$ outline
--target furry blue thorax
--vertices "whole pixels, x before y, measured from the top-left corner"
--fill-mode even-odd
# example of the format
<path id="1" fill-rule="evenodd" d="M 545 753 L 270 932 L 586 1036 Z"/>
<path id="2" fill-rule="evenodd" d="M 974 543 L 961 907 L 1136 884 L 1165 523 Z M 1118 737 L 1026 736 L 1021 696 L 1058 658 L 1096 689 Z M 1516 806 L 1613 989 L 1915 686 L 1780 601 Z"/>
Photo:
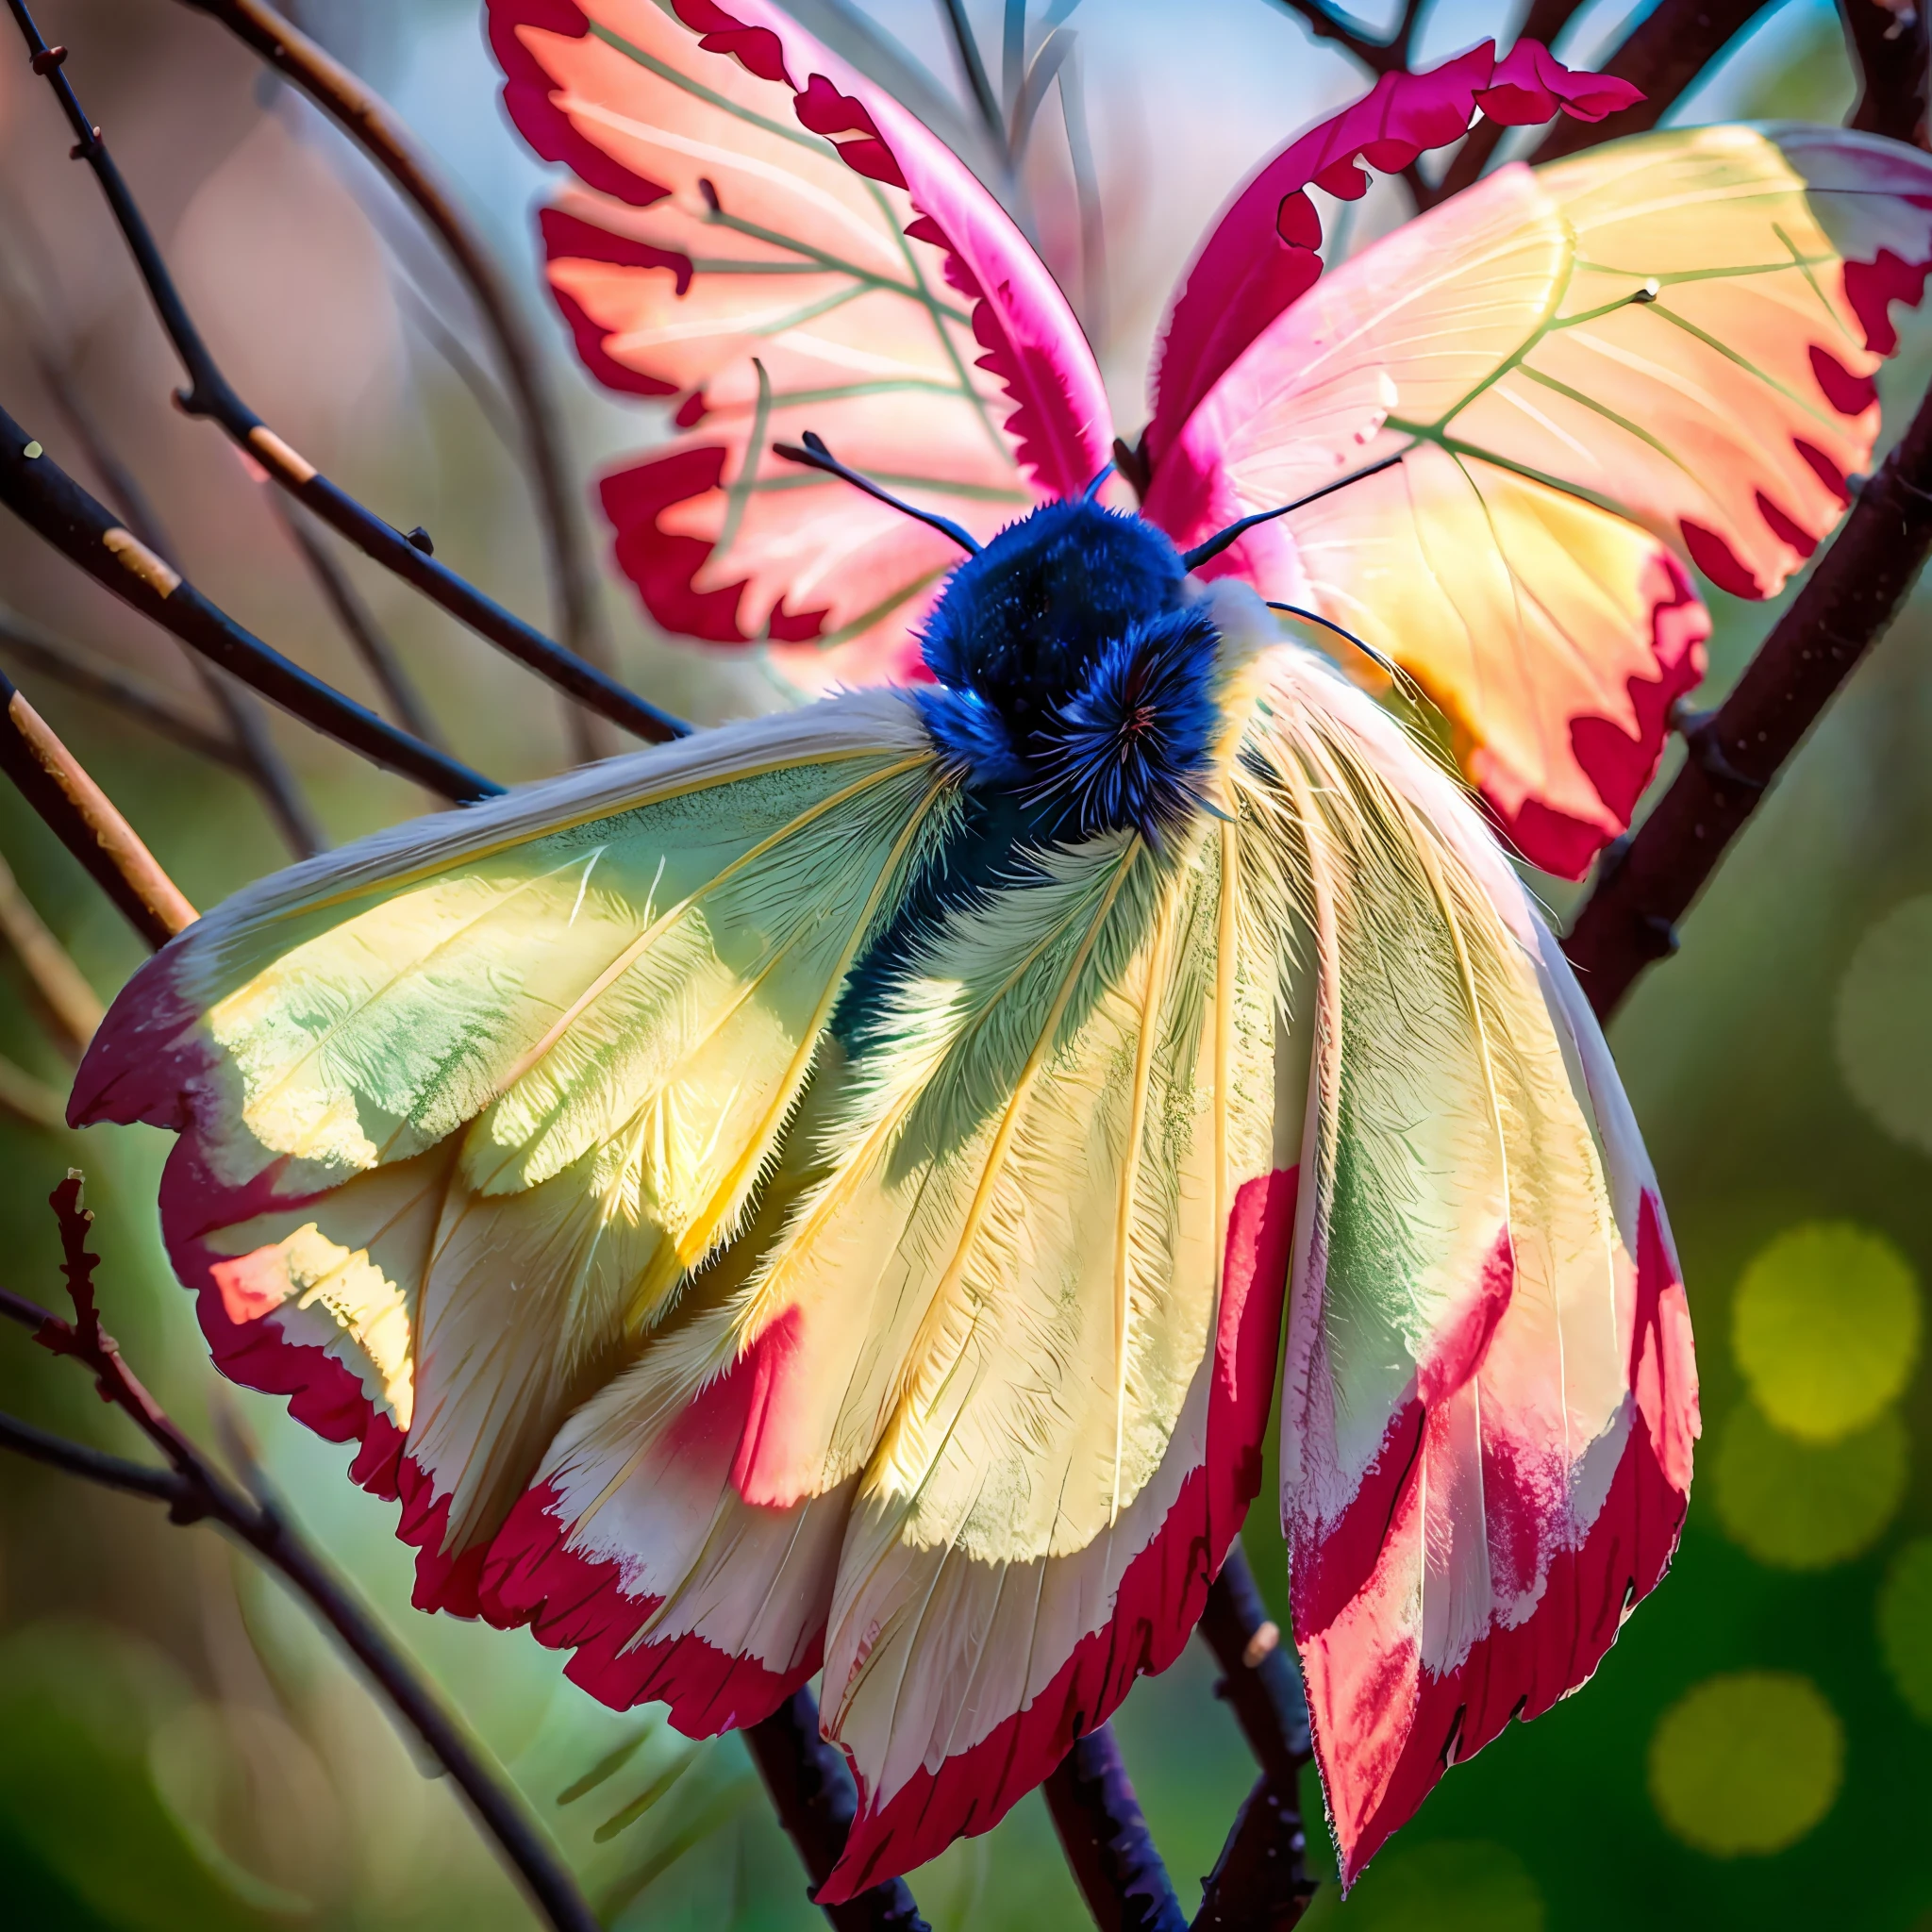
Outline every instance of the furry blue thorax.
<path id="1" fill-rule="evenodd" d="M 1009 791 L 1039 810 L 1041 831 L 1058 839 L 1085 839 L 1108 830 L 1136 829 L 1156 846 L 1195 809 L 1220 723 L 1214 690 L 1219 638 L 1203 604 L 1193 601 L 1183 559 L 1164 533 L 1143 520 L 1078 497 L 1043 505 L 1004 530 L 955 571 L 924 628 L 922 650 L 939 687 L 918 693 L 927 728 L 941 749 L 958 760 L 975 791 Z"/>

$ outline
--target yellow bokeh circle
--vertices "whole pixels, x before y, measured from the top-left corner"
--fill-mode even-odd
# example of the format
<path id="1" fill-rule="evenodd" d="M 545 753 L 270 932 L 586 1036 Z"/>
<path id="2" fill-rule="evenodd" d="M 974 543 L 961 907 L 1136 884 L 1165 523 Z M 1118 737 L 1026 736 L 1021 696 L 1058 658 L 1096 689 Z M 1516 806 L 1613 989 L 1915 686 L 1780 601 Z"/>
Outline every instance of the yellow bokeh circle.
<path id="1" fill-rule="evenodd" d="M 1749 1402 L 1741 1402 L 1727 1418 L 1719 1440 L 1711 1472 L 1714 1502 L 1725 1533 L 1760 1562 L 1779 1569 L 1816 1570 L 1848 1560 L 1874 1545 L 1903 1502 L 1907 1482 L 1909 1455 L 1907 1433 L 1896 1413 L 1884 1414 L 1870 1427 L 1837 1442 L 1820 1446 L 1800 1442 L 1774 1428 Z"/>
<path id="2" fill-rule="evenodd" d="M 1903 1391 L 1916 1364 L 1921 1323 L 1918 1283 L 1910 1264 L 1890 1240 L 1850 1223 L 1816 1223 L 1789 1229 L 1762 1248 L 1745 1270 L 1733 1308 L 1733 1349 L 1757 1406 L 1776 1427 L 1807 1442 L 1835 1442 L 1872 1424 Z"/>
<path id="3" fill-rule="evenodd" d="M 1922 1720 L 1932 1724 L 1932 1538 L 1918 1538 L 1906 1544 L 1895 1556 L 1878 1596 L 1877 1622 L 1881 1655 L 1897 1690 L 1909 1708 Z"/>
<path id="4" fill-rule="evenodd" d="M 1814 1828 L 1831 1808 L 1842 1781 L 1844 1742 L 1841 1722 L 1813 1683 L 1792 1673 L 1751 1672 L 1716 1675 L 1694 1687 L 1662 1716 L 1651 1739 L 1648 1772 L 1651 1798 L 1665 1826 L 1683 1842 L 1716 1857 L 1771 1854 L 1794 1843 Z"/>
<path id="5" fill-rule="evenodd" d="M 1840 1072 L 1852 1094 L 1891 1136 L 1932 1154 L 1932 894 L 1905 901 L 1874 924 L 1861 939 L 1839 988 L 1833 1037 Z"/>

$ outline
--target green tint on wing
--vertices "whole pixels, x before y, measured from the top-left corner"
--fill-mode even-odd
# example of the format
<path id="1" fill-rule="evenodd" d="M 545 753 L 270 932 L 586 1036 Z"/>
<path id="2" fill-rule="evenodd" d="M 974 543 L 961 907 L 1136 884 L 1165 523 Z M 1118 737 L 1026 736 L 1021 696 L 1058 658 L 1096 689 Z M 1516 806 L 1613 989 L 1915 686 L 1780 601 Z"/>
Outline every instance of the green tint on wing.
<path id="1" fill-rule="evenodd" d="M 397 840 L 373 863 L 356 849 L 301 874 L 271 907 L 240 906 L 193 929 L 175 966 L 175 988 L 197 1007 L 212 1092 L 199 1105 L 204 1150 L 231 1187 L 273 1166 L 278 1209 L 217 1243 L 239 1257 L 275 1244 L 289 1287 L 310 1311 L 330 1299 L 386 1343 L 385 1383 L 396 1383 L 395 1315 L 410 1324 L 410 1456 L 454 1492 L 453 1541 L 492 1522 L 521 1486 L 565 1409 L 606 1374 L 686 1275 L 735 1232 L 761 1172 L 774 1158 L 851 965 L 941 841 L 957 806 L 908 706 L 895 695 L 871 694 L 591 772 Z M 366 1177 L 394 1172 L 398 1182 L 373 1194 Z"/>

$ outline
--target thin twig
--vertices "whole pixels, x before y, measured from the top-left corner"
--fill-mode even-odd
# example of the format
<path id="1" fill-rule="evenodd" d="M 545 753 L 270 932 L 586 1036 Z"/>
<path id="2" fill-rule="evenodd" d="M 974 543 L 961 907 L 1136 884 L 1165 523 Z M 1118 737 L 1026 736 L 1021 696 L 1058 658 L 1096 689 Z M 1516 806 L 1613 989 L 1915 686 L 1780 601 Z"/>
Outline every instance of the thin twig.
<path id="1" fill-rule="evenodd" d="M 373 760 L 460 803 L 494 794 L 503 788 L 377 717 L 268 646 L 214 606 L 64 473 L 39 442 L 0 408 L 0 501 L 43 538 L 133 608 L 293 715 Z"/>
<path id="2" fill-rule="evenodd" d="M 439 751 L 447 747 L 422 696 L 345 571 L 308 525 L 300 509 L 277 491 L 272 497 L 278 517 L 335 615 L 404 728 Z"/>
<path id="3" fill-rule="evenodd" d="M 0 651 L 44 675 L 111 708 L 204 760 L 241 773 L 242 756 L 231 741 L 209 730 L 171 699 L 129 678 L 107 661 L 61 641 L 0 606 Z"/>
<path id="4" fill-rule="evenodd" d="M 48 82 L 76 136 L 75 158 L 86 160 L 99 183 L 153 304 L 190 380 L 175 400 L 186 415 L 212 420 L 277 483 L 358 546 L 488 640 L 591 708 L 649 741 L 684 735 L 689 727 L 640 698 L 603 671 L 556 643 L 433 558 L 429 536 L 420 528 L 405 536 L 344 491 L 270 427 L 233 390 L 190 317 L 149 229 L 96 125 L 89 121 L 64 74 L 66 51 L 46 45 L 25 0 L 7 0 L 29 50 L 30 63 Z"/>
<path id="5" fill-rule="evenodd" d="M 92 1374 L 101 1396 L 126 1415 L 163 1457 L 167 1468 L 154 1471 L 54 1437 L 8 1417 L 0 1417 L 0 1444 L 76 1475 L 166 1504 L 173 1523 L 210 1522 L 225 1529 L 278 1573 L 331 1629 L 382 1693 L 390 1707 L 451 1777 L 547 1923 L 558 1932 L 597 1932 L 598 1922 L 567 1868 L 508 1776 L 490 1763 L 438 1691 L 384 1631 L 374 1613 L 273 1503 L 254 1498 L 215 1467 L 167 1414 L 127 1366 L 101 1324 L 92 1278 L 98 1257 L 86 1248 L 92 1216 L 80 1207 L 80 1177 L 73 1173 L 50 1197 L 59 1222 L 67 1283 L 75 1312 L 71 1324 L 9 1291 L 0 1291 L 0 1314 L 33 1329 L 42 1347 L 78 1362 Z"/>
<path id="6" fill-rule="evenodd" d="M 5 675 L 0 674 L 0 766 L 39 814 L 151 946 L 159 946 L 198 916 L 99 787 Z"/>
<path id="7" fill-rule="evenodd" d="M 1333 42 L 1378 75 L 1403 68 L 1406 64 L 1400 47 L 1395 42 L 1377 41 L 1353 23 L 1321 4 L 1321 0 L 1276 0 L 1276 4 L 1302 21 L 1316 38 Z"/>
<path id="8" fill-rule="evenodd" d="M 103 1007 L 94 990 L 24 892 L 5 858 L 0 856 L 0 932 L 28 976 L 56 1030 L 59 1044 L 70 1058 L 77 1061 L 103 1018 Z"/>
<path id="9" fill-rule="evenodd" d="M 326 848 L 327 841 L 288 765 L 273 742 L 257 700 L 228 677 L 191 653 L 191 663 L 228 724 L 238 767 L 255 787 L 293 855 L 310 857 Z M 121 458 L 83 399 L 64 358 L 43 340 L 36 358 L 41 377 L 87 456 L 108 497 L 128 529 L 173 568 L 180 567 L 159 519 L 132 471 Z"/>
<path id="10" fill-rule="evenodd" d="M 572 652 L 608 673 L 612 663 L 599 618 L 596 573 L 575 500 L 557 405 L 524 312 L 486 242 L 410 131 L 391 108 L 330 54 L 262 0 L 184 0 L 220 23 L 317 105 L 372 159 L 435 233 L 466 286 L 492 340 L 517 411 L 534 476 L 563 642 Z"/>
<path id="11" fill-rule="evenodd" d="M 31 1126 L 57 1132 L 65 1126 L 65 1101 L 62 1094 L 9 1059 L 0 1056 L 0 1109 Z"/>
<path id="12" fill-rule="evenodd" d="M 809 1896 L 825 1881 L 842 1853 L 857 1808 L 857 1789 L 841 1754 L 821 1737 L 818 1708 L 809 1690 L 801 1689 L 769 1717 L 746 1728 L 742 1734 L 782 1824 L 793 1842 L 810 1878 Z M 929 1932 L 903 1878 L 875 1885 L 844 1905 L 821 1907 L 837 1932 Z"/>
<path id="13" fill-rule="evenodd" d="M 991 83 L 962 0 L 938 0 L 958 66 L 987 134 L 997 152 L 1011 164 L 999 101 Z"/>

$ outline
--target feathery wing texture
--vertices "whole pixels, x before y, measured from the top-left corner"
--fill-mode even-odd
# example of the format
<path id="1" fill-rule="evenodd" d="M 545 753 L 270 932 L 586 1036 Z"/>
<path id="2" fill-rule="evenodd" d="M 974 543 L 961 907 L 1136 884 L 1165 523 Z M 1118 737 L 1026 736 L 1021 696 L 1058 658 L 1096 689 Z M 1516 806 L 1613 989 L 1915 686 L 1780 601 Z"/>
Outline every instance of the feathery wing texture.
<path id="1" fill-rule="evenodd" d="M 1393 454 L 1403 462 L 1243 539 L 1225 566 L 1360 633 L 1412 673 L 1454 723 L 1468 770 L 1525 854 L 1546 869 L 1578 876 L 1599 845 L 1621 831 L 1657 764 L 1671 702 L 1700 680 L 1707 624 L 1674 546 L 1729 591 L 1768 596 L 1834 526 L 1848 497 L 1846 477 L 1868 465 L 1880 417 L 1870 376 L 1894 344 L 1888 301 L 1917 297 L 1932 257 L 1932 158 L 1857 132 L 1771 126 L 1670 131 L 1610 144 L 1540 171 L 1509 166 L 1368 249 L 1324 279 L 1253 342 L 1191 417 L 1156 477 L 1147 510 L 1183 542 Z"/>
<path id="2" fill-rule="evenodd" d="M 1251 177 L 1222 214 L 1179 285 L 1161 334 L 1152 386 L 1153 417 L 1144 440 L 1148 458 L 1157 465 L 1193 409 L 1245 348 L 1322 275 L 1320 217 L 1306 190 L 1312 185 L 1342 199 L 1357 200 L 1371 185 L 1360 162 L 1385 172 L 1400 171 L 1424 151 L 1461 140 L 1478 112 L 1505 125 L 1539 125 L 1561 112 L 1591 123 L 1642 97 L 1627 81 L 1567 69 L 1534 40 L 1521 40 L 1499 59 L 1491 42 L 1423 74 L 1396 71 L 1383 75 L 1370 92 L 1278 152 Z"/>
<path id="3" fill-rule="evenodd" d="M 667 628 L 721 643 L 770 639 L 786 672 L 807 684 L 917 673 L 909 627 L 958 553 L 945 538 L 826 476 L 787 465 L 770 446 L 816 429 L 841 459 L 985 537 L 1042 496 L 1078 493 L 1107 461 L 1112 432 L 1097 369 L 1065 299 L 1006 214 L 948 149 L 899 107 L 762 0 L 678 0 L 675 12 L 649 0 L 491 0 L 491 30 L 512 118 L 540 155 L 570 163 L 579 178 L 542 217 L 551 285 L 591 371 L 616 389 L 667 399 L 685 436 L 602 485 L 621 563 Z"/>
<path id="4" fill-rule="evenodd" d="M 1415 1808 L 1447 1766 L 1482 1747 L 1515 1715 L 1536 1716 L 1585 1679 L 1671 1557 L 1686 1507 L 1698 1410 L 1689 1319 L 1649 1166 L 1596 1026 L 1548 932 L 1470 807 L 1370 700 L 1300 657 L 1282 658 L 1273 693 L 1273 730 L 1257 750 L 1274 779 L 1310 933 L 1315 1041 L 1282 1395 L 1283 1518 L 1291 1547 L 1292 1608 L 1324 1788 L 1346 1882 Z"/>
<path id="5" fill-rule="evenodd" d="M 800 716 L 707 734 L 389 832 L 263 882 L 199 922 L 130 980 L 94 1041 L 75 1086 L 74 1120 L 145 1120 L 181 1132 L 161 1197 L 164 1231 L 223 1367 L 242 1380 L 294 1396 L 295 1412 L 331 1436 L 364 1438 L 359 1477 L 405 1499 L 405 1536 L 424 1546 L 418 1598 L 471 1609 L 481 1552 L 566 1415 L 615 1372 L 690 1272 L 732 1236 L 801 1091 L 850 965 L 940 843 L 958 803 L 907 700 L 883 693 L 829 701 Z"/>
<path id="6" fill-rule="evenodd" d="M 852 1058 L 816 1088 L 742 1262 L 699 1280 L 688 1317 L 654 1335 L 638 1363 L 569 1425 L 492 1555 L 485 1596 L 493 1615 L 530 1618 L 547 1641 L 581 1646 L 571 1670 L 601 1695 L 668 1697 L 674 1723 L 695 1732 L 757 1718 L 824 1662 L 824 1722 L 855 1764 L 861 1805 L 841 1866 L 819 1896 L 833 1903 L 992 1824 L 1148 1671 L 1177 1655 L 1257 1483 L 1292 1224 L 1298 1105 L 1277 1109 L 1274 975 L 1267 879 L 1252 876 L 1233 827 L 1210 821 L 1164 859 L 1122 836 L 1051 855 L 929 931 L 852 1038 Z"/>

